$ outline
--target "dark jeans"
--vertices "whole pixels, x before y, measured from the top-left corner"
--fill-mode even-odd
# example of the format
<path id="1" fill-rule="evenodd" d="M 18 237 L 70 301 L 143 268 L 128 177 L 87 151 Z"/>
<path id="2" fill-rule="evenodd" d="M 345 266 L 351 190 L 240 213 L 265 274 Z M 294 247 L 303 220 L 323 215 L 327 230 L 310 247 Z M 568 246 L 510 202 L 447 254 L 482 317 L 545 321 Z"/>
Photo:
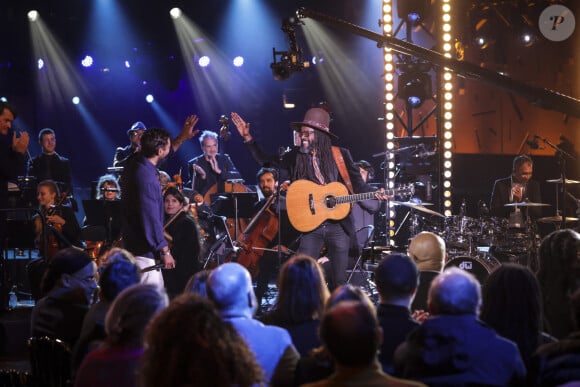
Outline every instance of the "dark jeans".
<path id="1" fill-rule="evenodd" d="M 348 262 L 348 257 L 350 242 L 350 238 L 339 223 L 334 221 L 326 221 L 316 229 L 303 235 L 298 252 L 312 257 L 317 260 L 323 247 L 326 246 L 327 250 L 325 256 L 329 257 L 330 271 L 327 280 L 331 291 L 338 286 L 346 283 L 347 275 L 346 271 Z"/>

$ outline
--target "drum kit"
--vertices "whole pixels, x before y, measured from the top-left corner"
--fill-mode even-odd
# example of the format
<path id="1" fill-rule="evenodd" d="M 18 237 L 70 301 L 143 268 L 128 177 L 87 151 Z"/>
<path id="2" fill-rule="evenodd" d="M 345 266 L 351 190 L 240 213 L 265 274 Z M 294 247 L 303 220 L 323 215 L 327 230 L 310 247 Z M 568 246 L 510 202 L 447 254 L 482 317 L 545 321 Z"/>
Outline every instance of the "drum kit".
<path id="1" fill-rule="evenodd" d="M 506 218 L 483 216 L 479 219 L 469 217 L 462 215 L 445 216 L 428 208 L 433 204 L 417 201 L 410 202 L 395 202 L 395 204 L 410 208 L 411 219 L 410 232 L 411 238 L 421 231 L 430 231 L 439 235 L 445 240 L 448 256 L 445 268 L 452 267 L 457 267 L 470 272 L 483 284 L 491 272 L 500 264 L 510 262 L 524 265 L 535 271 L 537 267 L 537 254 L 541 240 L 539 234 L 537 223 L 548 223 L 558 227 L 563 223 L 570 224 L 579 220 L 574 217 L 567 217 L 563 219 L 556 210 L 557 215 L 539 218 L 536 222 L 529 220 L 520 227 L 511 227 Z M 549 204 L 525 201 L 514 203 L 507 203 L 505 207 L 518 208 L 523 211 L 530 208 L 550 206 Z M 419 227 L 421 215 L 434 216 L 442 220 L 443 228 L 436 226 Z M 580 184 L 580 181 L 566 179 L 564 184 Z M 547 183 L 562 184 L 562 179 L 547 180 Z"/>

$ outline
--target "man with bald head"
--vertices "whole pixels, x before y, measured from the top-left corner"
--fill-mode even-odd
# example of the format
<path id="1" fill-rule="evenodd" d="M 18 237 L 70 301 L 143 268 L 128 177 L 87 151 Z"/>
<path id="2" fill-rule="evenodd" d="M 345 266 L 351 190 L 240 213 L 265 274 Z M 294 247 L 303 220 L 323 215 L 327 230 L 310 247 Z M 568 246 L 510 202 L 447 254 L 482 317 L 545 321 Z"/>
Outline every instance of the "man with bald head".
<path id="1" fill-rule="evenodd" d="M 224 319 L 230 322 L 247 343 L 255 355 L 257 361 L 264 371 L 269 386 L 293 386 L 295 368 L 299 359 L 299 355 L 294 346 L 289 334 L 285 329 L 274 326 L 267 326 L 253 318 L 255 312 L 258 305 L 253 289 L 251 277 L 247 269 L 238 263 L 229 262 L 219 266 L 211 273 L 207 281 L 207 290 L 208 296 L 216 305 Z"/>
<path id="2" fill-rule="evenodd" d="M 434 279 L 429 292 L 428 307 L 431 317 L 409 335 L 407 339 L 395 352 L 395 375 L 421 381 L 431 386 L 467 385 L 474 384 L 490 386 L 524 385 L 526 371 L 517 346 L 512 342 L 499 336 L 478 319 L 481 302 L 481 288 L 476 278 L 467 272 L 457 268 L 449 268 Z"/>
<path id="3" fill-rule="evenodd" d="M 439 236 L 431 232 L 421 232 L 414 237 L 411 241 L 408 248 L 408 256 L 414 260 L 420 272 L 420 281 L 411 309 L 414 310 L 425 310 L 427 307 L 427 296 L 431 282 L 443 269 L 446 258 L 446 246 L 444 240 Z"/>
<path id="4" fill-rule="evenodd" d="M 382 372 L 377 356 L 383 333 L 383 329 L 379 326 L 375 312 L 361 301 L 342 301 L 330 309 L 323 318 L 320 325 L 320 337 L 335 363 L 335 371 L 329 378 L 304 386 L 309 387 L 342 386 L 348 385 L 373 386 L 424 386 L 420 383 L 399 379 Z"/>

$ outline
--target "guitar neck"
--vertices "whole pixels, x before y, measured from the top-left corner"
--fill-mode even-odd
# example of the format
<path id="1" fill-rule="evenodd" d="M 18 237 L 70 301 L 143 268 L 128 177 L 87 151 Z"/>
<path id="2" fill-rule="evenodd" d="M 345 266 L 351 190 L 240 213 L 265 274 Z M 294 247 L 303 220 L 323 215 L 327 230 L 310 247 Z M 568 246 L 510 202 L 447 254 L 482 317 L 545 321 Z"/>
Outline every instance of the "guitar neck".
<path id="1" fill-rule="evenodd" d="M 335 197 L 337 204 L 350 203 L 366 200 L 375 199 L 375 191 L 370 192 L 348 195 Z M 385 194 L 390 196 L 395 194 L 395 190 L 391 189 L 392 190 L 385 190 Z"/>

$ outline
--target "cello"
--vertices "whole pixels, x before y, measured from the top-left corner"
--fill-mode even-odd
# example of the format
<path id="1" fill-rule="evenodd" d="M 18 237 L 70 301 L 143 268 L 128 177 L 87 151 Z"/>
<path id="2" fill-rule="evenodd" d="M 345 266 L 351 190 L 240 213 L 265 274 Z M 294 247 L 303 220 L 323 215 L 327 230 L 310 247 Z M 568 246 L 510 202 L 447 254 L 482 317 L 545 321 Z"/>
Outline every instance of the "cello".
<path id="1" fill-rule="evenodd" d="M 259 261 L 266 251 L 277 251 L 279 249 L 286 254 L 292 253 L 289 249 L 284 246 L 278 245 L 272 248 L 267 247 L 278 234 L 279 226 L 279 220 L 276 213 L 270 208 L 277 198 L 277 194 L 275 193 L 268 198 L 263 206 L 249 222 L 241 236 L 235 243 L 240 249 L 237 253 L 236 262 L 247 268 L 254 279 L 259 273 Z M 284 183 L 280 190 L 284 190 L 288 187 Z"/>

